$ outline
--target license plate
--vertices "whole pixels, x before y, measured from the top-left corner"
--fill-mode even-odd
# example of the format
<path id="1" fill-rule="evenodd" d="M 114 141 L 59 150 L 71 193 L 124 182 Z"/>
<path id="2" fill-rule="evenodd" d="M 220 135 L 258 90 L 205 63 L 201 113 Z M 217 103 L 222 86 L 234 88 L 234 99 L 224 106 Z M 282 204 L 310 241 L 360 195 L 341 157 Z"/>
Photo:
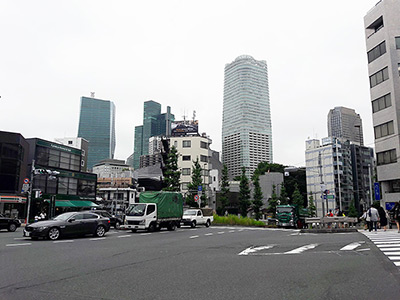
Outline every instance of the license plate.
<path id="1" fill-rule="evenodd" d="M 135 226 L 135 228 L 139 228 L 139 226 Z"/>
<path id="2" fill-rule="evenodd" d="M 31 234 L 31 233 L 24 230 L 24 235 L 25 237 L 29 237 Z"/>

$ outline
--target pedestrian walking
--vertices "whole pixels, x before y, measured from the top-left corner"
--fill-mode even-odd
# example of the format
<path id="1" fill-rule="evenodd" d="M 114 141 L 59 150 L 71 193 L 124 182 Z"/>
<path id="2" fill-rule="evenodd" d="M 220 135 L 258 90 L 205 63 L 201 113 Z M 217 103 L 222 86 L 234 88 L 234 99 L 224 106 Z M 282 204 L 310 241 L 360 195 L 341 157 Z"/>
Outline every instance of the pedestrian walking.
<path id="1" fill-rule="evenodd" d="M 369 232 L 370 232 L 374 229 L 376 233 L 377 231 L 377 223 L 379 220 L 379 214 L 377 209 L 371 206 L 368 210 L 367 213 L 367 220 L 369 227 Z"/>
<path id="2" fill-rule="evenodd" d="M 393 211 L 393 217 L 396 223 L 398 231 L 399 234 L 400 232 L 400 223 L 399 225 L 400 219 L 400 202 L 396 202 L 394 208 L 392 209 Z"/>
<path id="3" fill-rule="evenodd" d="M 383 228 L 385 232 L 387 229 L 388 220 L 387 213 L 383 207 L 379 206 L 378 211 L 380 223 L 380 228 Z"/>
<path id="4" fill-rule="evenodd" d="M 363 220 L 364 228 L 364 230 L 367 230 L 369 228 L 369 224 L 368 226 L 369 222 L 367 220 L 367 210 L 364 209 L 363 212 L 362 216 L 359 218 Z"/>

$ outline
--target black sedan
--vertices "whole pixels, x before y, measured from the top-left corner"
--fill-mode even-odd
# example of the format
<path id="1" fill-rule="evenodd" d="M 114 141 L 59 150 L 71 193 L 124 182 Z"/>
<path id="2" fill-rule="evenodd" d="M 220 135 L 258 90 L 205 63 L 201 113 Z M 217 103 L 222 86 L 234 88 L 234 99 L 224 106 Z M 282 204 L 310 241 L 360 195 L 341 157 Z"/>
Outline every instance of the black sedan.
<path id="1" fill-rule="evenodd" d="M 0 229 L 6 229 L 11 232 L 17 231 L 16 230 L 17 228 L 21 226 L 21 224 L 19 220 L 18 219 L 8 218 L 1 214 L 0 215 Z"/>
<path id="2" fill-rule="evenodd" d="M 40 237 L 47 238 L 54 240 L 58 239 L 59 237 L 70 236 L 83 236 L 87 234 L 91 234 L 95 236 L 102 237 L 109 231 L 110 225 L 110 221 L 109 219 L 90 212 L 69 212 L 67 213 L 61 214 L 53 219 L 29 224 L 24 228 L 24 236 L 31 237 L 32 239 L 36 239 Z"/>
<path id="3" fill-rule="evenodd" d="M 94 213 L 99 215 L 110 219 L 110 225 L 114 227 L 116 229 L 120 229 L 120 225 L 123 224 L 123 220 L 120 218 L 116 216 L 110 214 L 108 211 L 104 210 L 92 210 L 91 213 Z"/>

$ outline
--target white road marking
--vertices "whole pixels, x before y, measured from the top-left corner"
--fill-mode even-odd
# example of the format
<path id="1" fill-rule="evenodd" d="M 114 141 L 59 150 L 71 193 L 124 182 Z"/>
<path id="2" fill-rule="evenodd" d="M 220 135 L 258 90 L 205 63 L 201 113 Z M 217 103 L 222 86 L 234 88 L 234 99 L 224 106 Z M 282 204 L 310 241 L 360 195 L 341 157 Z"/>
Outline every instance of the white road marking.
<path id="1" fill-rule="evenodd" d="M 212 236 L 214 234 L 212 233 L 209 233 L 205 234 L 205 236 Z"/>
<path id="2" fill-rule="evenodd" d="M 196 235 L 195 236 L 191 236 L 190 239 L 198 238 L 200 236 Z"/>
<path id="3" fill-rule="evenodd" d="M 24 237 L 22 238 L 14 238 L 14 240 L 24 240 L 30 237 Z"/>
<path id="4" fill-rule="evenodd" d="M 383 245 L 375 245 L 379 248 L 394 247 L 400 247 L 400 244 L 387 244 Z"/>
<path id="5" fill-rule="evenodd" d="M 392 252 L 382 252 L 386 255 L 400 255 L 400 252 L 394 252 L 396 251 Z M 387 251 L 385 250 L 384 250 L 382 251 Z"/>
<path id="6" fill-rule="evenodd" d="M 103 237 L 98 237 L 100 238 L 92 238 L 89 240 L 93 241 L 104 240 L 107 238 Z"/>
<path id="7" fill-rule="evenodd" d="M 400 247 L 395 247 L 391 248 L 389 247 L 385 247 L 379 250 L 386 251 L 400 251 Z"/>
<path id="8" fill-rule="evenodd" d="M 234 230 L 230 230 L 229 233 L 234 233 L 236 231 Z"/>
<path id="9" fill-rule="evenodd" d="M 53 243 L 71 243 L 75 241 L 73 240 L 62 240 L 58 241 L 53 241 Z"/>
<path id="10" fill-rule="evenodd" d="M 168 231 L 163 231 L 159 232 L 159 234 L 165 234 L 170 232 Z"/>
<path id="11" fill-rule="evenodd" d="M 359 242 L 354 242 L 349 244 L 345 246 L 340 249 L 342 251 L 350 251 L 355 249 L 365 242 L 361 241 Z"/>
<path id="12" fill-rule="evenodd" d="M 140 235 L 142 236 L 151 235 L 151 233 L 141 233 Z"/>
<path id="13" fill-rule="evenodd" d="M 400 260 L 400 256 L 389 256 L 387 257 L 391 260 Z"/>
<path id="14" fill-rule="evenodd" d="M 307 245 L 294 249 L 290 251 L 285 252 L 284 254 L 299 254 L 307 250 L 313 249 L 314 248 L 318 246 L 318 244 L 311 244 Z"/>
<path id="15" fill-rule="evenodd" d="M 269 249 L 275 246 L 273 245 L 268 245 L 266 246 L 261 246 L 255 247 L 253 246 L 246 249 L 239 253 L 238 255 L 248 255 L 254 253 L 256 253 L 258 251 Z"/>
<path id="16" fill-rule="evenodd" d="M 360 252 L 361 251 L 369 251 L 370 249 L 371 248 L 367 248 L 363 249 L 355 250 Z"/>
<path id="17" fill-rule="evenodd" d="M 219 232 L 216 234 L 224 234 L 226 232 Z"/>
<path id="18" fill-rule="evenodd" d="M 32 244 L 30 243 L 21 243 L 19 244 L 6 244 L 7 247 L 22 246 L 27 246 Z"/>
<path id="19" fill-rule="evenodd" d="M 121 235 L 116 237 L 121 238 L 131 237 L 131 235 Z"/>
<path id="20" fill-rule="evenodd" d="M 379 242 L 374 242 L 376 245 L 381 244 L 395 244 L 400 242 L 398 241 L 381 241 Z"/>

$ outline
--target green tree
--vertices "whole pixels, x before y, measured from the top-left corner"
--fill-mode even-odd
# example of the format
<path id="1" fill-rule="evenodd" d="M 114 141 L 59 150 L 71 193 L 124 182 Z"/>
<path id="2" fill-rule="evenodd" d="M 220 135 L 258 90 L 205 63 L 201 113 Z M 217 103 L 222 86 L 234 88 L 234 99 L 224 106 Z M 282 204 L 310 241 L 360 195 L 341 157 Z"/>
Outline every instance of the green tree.
<path id="1" fill-rule="evenodd" d="M 164 180 L 163 182 L 164 186 L 163 190 L 166 191 L 174 191 L 179 192 L 180 190 L 180 177 L 181 173 L 178 169 L 178 152 L 175 146 L 172 146 L 168 154 L 164 174 Z"/>
<path id="2" fill-rule="evenodd" d="M 255 213 L 255 217 L 257 221 L 258 220 L 261 218 L 261 208 L 263 204 L 262 199 L 263 195 L 261 189 L 259 181 L 259 176 L 257 175 L 253 177 L 254 190 L 253 197 L 252 206 Z"/>
<path id="3" fill-rule="evenodd" d="M 299 208 L 303 208 L 304 204 L 304 200 L 303 197 L 300 192 L 298 188 L 297 184 L 295 184 L 295 189 L 292 195 L 292 202 L 293 204 L 298 206 Z"/>
<path id="4" fill-rule="evenodd" d="M 276 207 L 278 203 L 278 198 L 276 192 L 276 185 L 273 185 L 272 189 L 272 193 L 271 197 L 268 202 L 269 206 L 268 207 L 268 212 L 273 214 L 273 217 L 277 216 L 276 215 Z"/>
<path id="5" fill-rule="evenodd" d="M 310 193 L 308 205 L 308 209 L 310 217 L 315 217 L 316 215 L 316 207 L 314 203 L 314 200 L 313 195 L 314 194 Z"/>
<path id="6" fill-rule="evenodd" d="M 286 167 L 280 164 L 264 162 L 260 162 L 257 167 L 257 168 L 254 173 L 254 175 L 262 175 L 269 172 L 275 172 L 284 173 L 284 168 Z"/>
<path id="7" fill-rule="evenodd" d="M 288 202 L 288 198 L 284 184 L 281 184 L 280 196 L 279 197 L 280 205 L 285 205 L 289 204 Z"/>
<path id="8" fill-rule="evenodd" d="M 354 200 L 353 200 L 350 205 L 348 215 L 348 217 L 358 217 L 358 215 L 357 211 L 355 207 Z"/>
<path id="9" fill-rule="evenodd" d="M 191 180 L 191 182 L 187 185 L 188 189 L 188 192 L 186 198 L 186 202 L 189 206 L 198 207 L 198 204 L 194 201 L 194 197 L 198 192 L 198 186 L 202 186 L 203 181 L 201 173 L 202 169 L 199 162 L 199 160 L 197 157 L 196 161 L 193 161 Z M 204 206 L 205 204 L 203 200 L 204 199 L 205 201 L 205 199 L 202 194 L 201 199 L 201 205 Z"/>
<path id="10" fill-rule="evenodd" d="M 219 197 L 221 205 L 221 209 L 222 215 L 225 211 L 229 204 L 229 184 L 228 169 L 225 163 L 223 166 L 221 177 L 221 186 L 220 197 Z"/>
<path id="11" fill-rule="evenodd" d="M 245 174 L 246 170 L 244 166 L 242 168 L 242 172 L 239 189 L 239 209 L 241 216 L 246 217 L 247 215 L 247 211 L 251 204 L 250 200 L 250 196 L 249 181 L 246 175 Z"/>

